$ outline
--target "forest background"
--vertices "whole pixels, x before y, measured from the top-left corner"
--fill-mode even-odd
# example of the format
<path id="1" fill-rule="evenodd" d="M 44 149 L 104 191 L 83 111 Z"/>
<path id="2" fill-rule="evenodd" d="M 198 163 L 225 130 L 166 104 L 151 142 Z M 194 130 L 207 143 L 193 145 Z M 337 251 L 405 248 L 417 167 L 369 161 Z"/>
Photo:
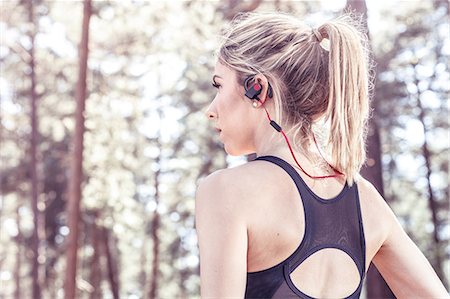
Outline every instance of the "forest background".
<path id="1" fill-rule="evenodd" d="M 220 29 L 240 11 L 285 11 L 296 15 L 314 27 L 339 14 L 349 6 L 366 19 L 376 66 L 375 91 L 368 143 L 369 158 L 362 174 L 374 183 L 394 211 L 405 230 L 426 256 L 448 289 L 449 283 L 450 230 L 449 221 L 449 62 L 450 50 L 448 1 L 241 1 L 92 1 L 1 0 L 1 34 L 0 57 L 0 298 L 199 298 L 199 261 L 194 219 L 195 192 L 198 179 L 220 168 L 237 166 L 253 157 L 228 157 L 203 113 L 214 96 L 211 80 Z M 372 265 L 364 285 L 363 298 L 395 298 Z"/>

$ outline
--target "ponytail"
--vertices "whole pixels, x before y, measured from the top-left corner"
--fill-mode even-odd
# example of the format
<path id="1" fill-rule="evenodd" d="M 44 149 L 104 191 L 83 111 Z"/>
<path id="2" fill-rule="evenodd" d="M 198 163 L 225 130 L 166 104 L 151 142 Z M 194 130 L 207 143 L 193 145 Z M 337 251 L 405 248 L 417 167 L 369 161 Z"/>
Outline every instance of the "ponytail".
<path id="1" fill-rule="evenodd" d="M 329 86 L 328 104 L 325 114 L 325 120 L 331 125 L 327 144 L 331 146 L 331 164 L 346 175 L 347 181 L 351 186 L 366 158 L 365 147 L 366 126 L 369 112 L 369 76 L 370 66 L 368 54 L 368 44 L 367 37 L 356 28 L 360 27 L 348 14 L 335 20 L 326 23 L 318 28 L 319 33 L 329 40 L 328 74 Z"/>

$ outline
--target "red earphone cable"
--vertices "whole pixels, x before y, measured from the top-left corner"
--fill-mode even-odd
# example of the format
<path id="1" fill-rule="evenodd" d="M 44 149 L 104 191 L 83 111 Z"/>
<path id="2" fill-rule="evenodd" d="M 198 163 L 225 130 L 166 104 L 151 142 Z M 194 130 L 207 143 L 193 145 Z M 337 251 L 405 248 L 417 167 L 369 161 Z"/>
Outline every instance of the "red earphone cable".
<path id="1" fill-rule="evenodd" d="M 331 165 L 324 157 L 318 146 L 318 145 L 315 137 L 313 133 L 313 138 L 316 146 L 322 158 L 336 173 L 332 175 L 320 176 L 313 176 L 306 172 L 301 166 L 297 160 L 289 141 L 286 135 L 282 129 L 282 128 L 278 126 L 280 128 L 279 133 L 280 131 L 283 135 L 288 145 L 290 151 L 296 163 L 301 170 L 309 177 L 315 179 L 333 178 L 334 177 L 343 176 L 344 174 Z M 268 112 L 264 106 L 264 103 L 262 106 L 264 109 L 270 122 L 272 123 L 273 122 Z"/>

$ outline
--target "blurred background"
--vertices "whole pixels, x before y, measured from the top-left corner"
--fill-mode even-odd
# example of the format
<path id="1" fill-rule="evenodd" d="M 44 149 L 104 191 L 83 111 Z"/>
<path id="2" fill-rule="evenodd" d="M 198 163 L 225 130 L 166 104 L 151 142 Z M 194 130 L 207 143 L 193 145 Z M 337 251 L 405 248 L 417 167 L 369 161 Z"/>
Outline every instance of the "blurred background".
<path id="1" fill-rule="evenodd" d="M 281 11 L 293 13 L 314 27 L 351 7 L 366 19 L 376 66 L 375 91 L 368 143 L 368 161 L 362 172 L 384 196 L 408 234 L 424 253 L 448 289 L 449 283 L 450 228 L 449 223 L 449 64 L 450 50 L 448 1 L 389 1 L 385 0 L 293 1 L 92 1 L 1 0 L 0 91 L 0 298 L 199 298 L 199 257 L 194 222 L 195 191 L 198 179 L 218 169 L 238 165 L 253 157 L 228 157 L 203 113 L 215 94 L 211 81 L 220 29 L 240 11 Z M 364 285 L 363 298 L 395 298 L 372 265 Z"/>

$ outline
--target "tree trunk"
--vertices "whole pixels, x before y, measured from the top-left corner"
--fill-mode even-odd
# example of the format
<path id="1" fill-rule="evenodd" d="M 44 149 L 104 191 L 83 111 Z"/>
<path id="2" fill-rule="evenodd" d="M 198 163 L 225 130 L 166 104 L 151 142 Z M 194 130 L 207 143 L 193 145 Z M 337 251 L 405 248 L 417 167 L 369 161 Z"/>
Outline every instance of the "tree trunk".
<path id="1" fill-rule="evenodd" d="M 101 261 L 100 262 L 101 254 L 101 245 L 99 241 L 101 237 L 101 233 L 96 223 L 97 213 L 95 213 L 94 220 L 91 229 L 91 235 L 93 250 L 94 250 L 93 255 L 91 261 L 90 273 L 90 277 L 89 282 L 93 286 L 93 290 L 89 297 L 92 299 L 100 298 L 102 297 L 100 285 L 102 280 Z"/>
<path id="2" fill-rule="evenodd" d="M 21 299 L 21 278 L 20 274 L 22 259 L 22 241 L 23 239 L 21 230 L 20 225 L 20 217 L 19 210 L 20 206 L 18 206 L 16 212 L 16 219 L 18 231 L 17 235 L 15 239 L 16 244 L 17 248 L 16 259 L 16 267 L 15 274 L 14 272 L 16 286 L 14 294 L 14 298 L 17 299 Z"/>
<path id="3" fill-rule="evenodd" d="M 373 99 L 374 110 L 374 114 L 369 123 L 369 130 L 367 138 L 367 162 L 361 171 L 362 176 L 372 183 L 384 199 L 384 194 L 382 174 L 382 166 L 381 155 L 382 157 L 379 129 L 377 122 L 377 107 L 376 98 Z M 371 263 L 367 272 L 367 282 L 366 286 L 368 299 L 375 298 L 396 298 L 375 266 Z M 367 8 L 365 0 L 347 0 L 346 10 L 350 8 L 363 16 L 364 25 L 368 35 L 369 35 L 369 29 L 367 23 Z"/>
<path id="4" fill-rule="evenodd" d="M 118 267 L 114 266 L 118 264 L 114 261 L 113 255 L 111 251 L 110 244 L 110 230 L 105 227 L 103 227 L 102 232 L 103 243 L 103 247 L 105 254 L 107 264 L 108 276 L 110 284 L 112 294 L 114 299 L 119 299 L 118 273 L 117 268 Z"/>
<path id="5" fill-rule="evenodd" d="M 438 204 L 436 201 L 434 193 L 431 184 L 431 175 L 432 171 L 431 166 L 431 154 L 429 150 L 427 138 L 427 134 L 428 130 L 424 120 L 425 116 L 425 112 L 422 106 L 421 101 L 421 93 L 419 85 L 419 79 L 417 78 L 417 74 L 416 67 L 417 63 L 413 63 L 414 73 L 414 83 L 417 89 L 417 106 L 419 109 L 419 113 L 418 118 L 421 123 L 423 128 L 424 140 L 421 150 L 425 161 L 427 183 L 428 193 L 428 202 L 432 217 L 433 224 L 434 228 L 433 234 L 434 250 L 434 261 L 433 265 L 436 272 L 440 278 L 445 284 L 446 280 L 442 267 L 441 250 L 441 243 L 440 238 L 438 233 L 439 229 L 438 210 Z"/>
<path id="6" fill-rule="evenodd" d="M 146 289 L 147 275 L 146 269 L 147 263 L 147 246 L 148 240 L 145 236 L 142 241 L 141 254 L 141 262 L 140 269 L 139 282 L 143 291 L 144 295 L 145 294 L 147 293 Z M 147 230 L 145 227 L 145 232 L 146 234 Z"/>
<path id="7" fill-rule="evenodd" d="M 36 78 L 35 71 L 35 37 L 34 14 L 33 0 L 28 0 L 28 20 L 30 27 L 30 32 L 29 36 L 31 45 L 29 51 L 29 58 L 30 76 L 31 84 L 30 88 L 31 104 L 31 159 L 30 167 L 31 179 L 31 203 L 33 214 L 33 221 L 34 225 L 31 246 L 32 256 L 32 295 L 34 299 L 40 299 L 41 297 L 40 281 L 39 276 L 39 223 L 38 194 L 37 158 L 38 129 L 37 110 Z"/>
<path id="8" fill-rule="evenodd" d="M 72 299 L 76 298 L 76 275 L 77 265 L 78 233 L 78 224 L 80 217 L 80 206 L 81 194 L 82 172 L 83 144 L 84 122 L 84 115 L 86 95 L 86 81 L 87 71 L 88 49 L 89 24 L 91 13 L 91 0 L 84 0 L 84 9 L 82 29 L 82 33 L 79 51 L 79 75 L 76 94 L 76 98 L 77 104 L 75 117 L 76 123 L 73 141 L 74 146 L 71 167 L 71 176 L 69 184 L 69 197 L 67 207 L 68 226 L 70 231 L 67 242 L 67 258 L 65 284 L 65 298 Z"/>
<path id="9" fill-rule="evenodd" d="M 158 156 L 154 162 L 158 165 L 158 169 L 154 175 L 154 180 L 155 194 L 154 199 L 156 204 L 156 208 L 154 214 L 151 225 L 151 235 L 153 243 L 153 249 L 152 272 L 148 297 L 150 299 L 157 299 L 158 282 L 159 262 L 159 239 L 158 232 L 160 224 L 160 219 L 158 210 L 159 200 L 159 186 L 160 164 L 161 166 L 160 156 Z M 157 142 L 159 142 L 159 137 Z M 160 117 L 161 119 L 161 112 Z"/>

